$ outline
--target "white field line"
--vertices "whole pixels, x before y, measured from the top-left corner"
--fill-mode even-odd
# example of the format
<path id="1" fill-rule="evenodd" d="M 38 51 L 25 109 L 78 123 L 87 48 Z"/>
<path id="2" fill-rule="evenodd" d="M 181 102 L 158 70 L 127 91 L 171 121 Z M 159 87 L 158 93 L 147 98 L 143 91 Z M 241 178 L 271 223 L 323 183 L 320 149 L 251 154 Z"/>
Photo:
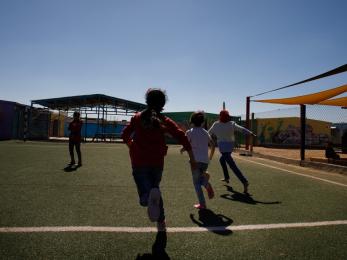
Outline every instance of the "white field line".
<path id="1" fill-rule="evenodd" d="M 243 160 L 249 162 L 251 162 L 255 164 L 261 165 L 265 167 L 271 168 L 282 171 L 297 175 L 306 177 L 322 181 L 333 184 L 345 187 L 347 187 L 347 185 L 338 182 L 332 181 L 326 179 L 313 176 L 296 172 L 291 170 L 286 170 L 288 169 L 281 168 L 274 166 L 269 165 L 254 161 L 248 159 L 242 158 L 239 156 L 237 156 L 238 159 Z"/>
<path id="2" fill-rule="evenodd" d="M 168 227 L 166 232 L 175 233 L 183 233 L 215 231 L 235 231 L 260 230 L 277 229 L 300 228 L 316 227 L 325 226 L 347 225 L 347 220 L 338 220 L 336 221 L 310 222 L 294 223 L 265 224 L 230 226 L 199 227 Z M 39 232 L 43 233 L 48 232 L 100 232 L 123 233 L 148 233 L 157 232 L 157 229 L 154 227 L 119 227 L 75 226 L 54 226 L 50 227 L 0 227 L 0 233 L 35 233 Z"/>

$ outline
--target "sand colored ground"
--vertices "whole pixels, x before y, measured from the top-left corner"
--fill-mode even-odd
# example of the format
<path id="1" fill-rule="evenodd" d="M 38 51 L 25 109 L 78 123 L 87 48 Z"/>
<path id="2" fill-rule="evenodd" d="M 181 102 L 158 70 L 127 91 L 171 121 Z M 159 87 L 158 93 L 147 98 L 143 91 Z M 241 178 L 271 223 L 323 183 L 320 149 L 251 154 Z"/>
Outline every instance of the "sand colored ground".
<path id="1" fill-rule="evenodd" d="M 300 149 L 279 149 L 275 148 L 257 147 L 253 147 L 253 151 L 256 153 L 260 153 L 260 154 L 276 156 L 284 158 L 295 159 L 300 160 Z M 320 157 L 324 158 L 325 156 L 325 151 L 323 150 L 314 150 L 306 149 L 305 154 L 306 161 L 310 159 L 308 158 L 315 157 Z M 339 153 L 340 157 L 343 158 L 347 158 L 347 154 L 343 154 Z"/>

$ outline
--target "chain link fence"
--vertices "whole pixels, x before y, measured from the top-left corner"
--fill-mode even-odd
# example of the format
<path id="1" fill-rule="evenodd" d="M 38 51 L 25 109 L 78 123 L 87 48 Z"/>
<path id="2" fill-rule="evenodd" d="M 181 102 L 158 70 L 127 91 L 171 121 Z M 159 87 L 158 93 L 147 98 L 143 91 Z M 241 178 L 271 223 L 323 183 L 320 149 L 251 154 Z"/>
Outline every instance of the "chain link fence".
<path id="1" fill-rule="evenodd" d="M 254 145 L 264 146 L 287 147 L 299 147 L 301 138 L 300 115 L 300 106 L 294 106 L 296 107 L 275 110 L 253 114 L 252 125 L 253 131 L 257 133 L 257 137 L 254 140 Z M 347 124 L 347 110 L 339 107 L 316 105 L 306 105 L 306 121 L 305 144 L 307 148 L 324 148 L 329 140 L 332 142 L 334 146 L 344 150 L 346 146 Z"/>

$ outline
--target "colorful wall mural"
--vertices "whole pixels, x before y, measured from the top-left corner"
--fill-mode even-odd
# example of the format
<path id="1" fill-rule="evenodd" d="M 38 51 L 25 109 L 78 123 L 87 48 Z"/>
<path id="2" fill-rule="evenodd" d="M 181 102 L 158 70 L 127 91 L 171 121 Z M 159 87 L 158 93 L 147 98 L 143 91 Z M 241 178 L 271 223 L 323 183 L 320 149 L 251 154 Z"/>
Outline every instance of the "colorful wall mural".
<path id="1" fill-rule="evenodd" d="M 58 113 L 51 113 L 50 117 L 49 136 L 52 137 L 64 137 L 64 129 L 65 121 L 67 117 L 67 113 L 65 112 L 60 112 L 60 114 Z"/>
<path id="2" fill-rule="evenodd" d="M 256 119 L 257 131 L 257 145 L 272 144 L 296 145 L 300 144 L 301 133 L 300 124 L 300 118 L 296 117 L 291 117 L 287 118 L 276 118 Z M 323 121 L 308 119 L 306 119 L 306 145 L 325 145 L 331 136 L 331 123 Z"/>

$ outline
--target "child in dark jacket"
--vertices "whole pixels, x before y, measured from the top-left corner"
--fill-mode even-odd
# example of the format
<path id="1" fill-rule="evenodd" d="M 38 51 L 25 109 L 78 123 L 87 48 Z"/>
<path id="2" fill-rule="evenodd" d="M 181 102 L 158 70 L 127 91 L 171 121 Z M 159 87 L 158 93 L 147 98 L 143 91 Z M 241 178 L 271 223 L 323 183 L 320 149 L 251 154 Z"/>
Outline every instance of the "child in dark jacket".
<path id="1" fill-rule="evenodd" d="M 80 119 L 80 113 L 78 112 L 74 112 L 73 117 L 73 121 L 69 123 L 68 130 L 70 131 L 69 140 L 69 148 L 70 158 L 71 160 L 69 165 L 72 166 L 75 164 L 74 152 L 74 148 L 75 146 L 76 150 L 78 158 L 78 167 L 82 166 L 82 159 L 80 147 L 81 143 L 81 131 L 83 123 Z"/>

